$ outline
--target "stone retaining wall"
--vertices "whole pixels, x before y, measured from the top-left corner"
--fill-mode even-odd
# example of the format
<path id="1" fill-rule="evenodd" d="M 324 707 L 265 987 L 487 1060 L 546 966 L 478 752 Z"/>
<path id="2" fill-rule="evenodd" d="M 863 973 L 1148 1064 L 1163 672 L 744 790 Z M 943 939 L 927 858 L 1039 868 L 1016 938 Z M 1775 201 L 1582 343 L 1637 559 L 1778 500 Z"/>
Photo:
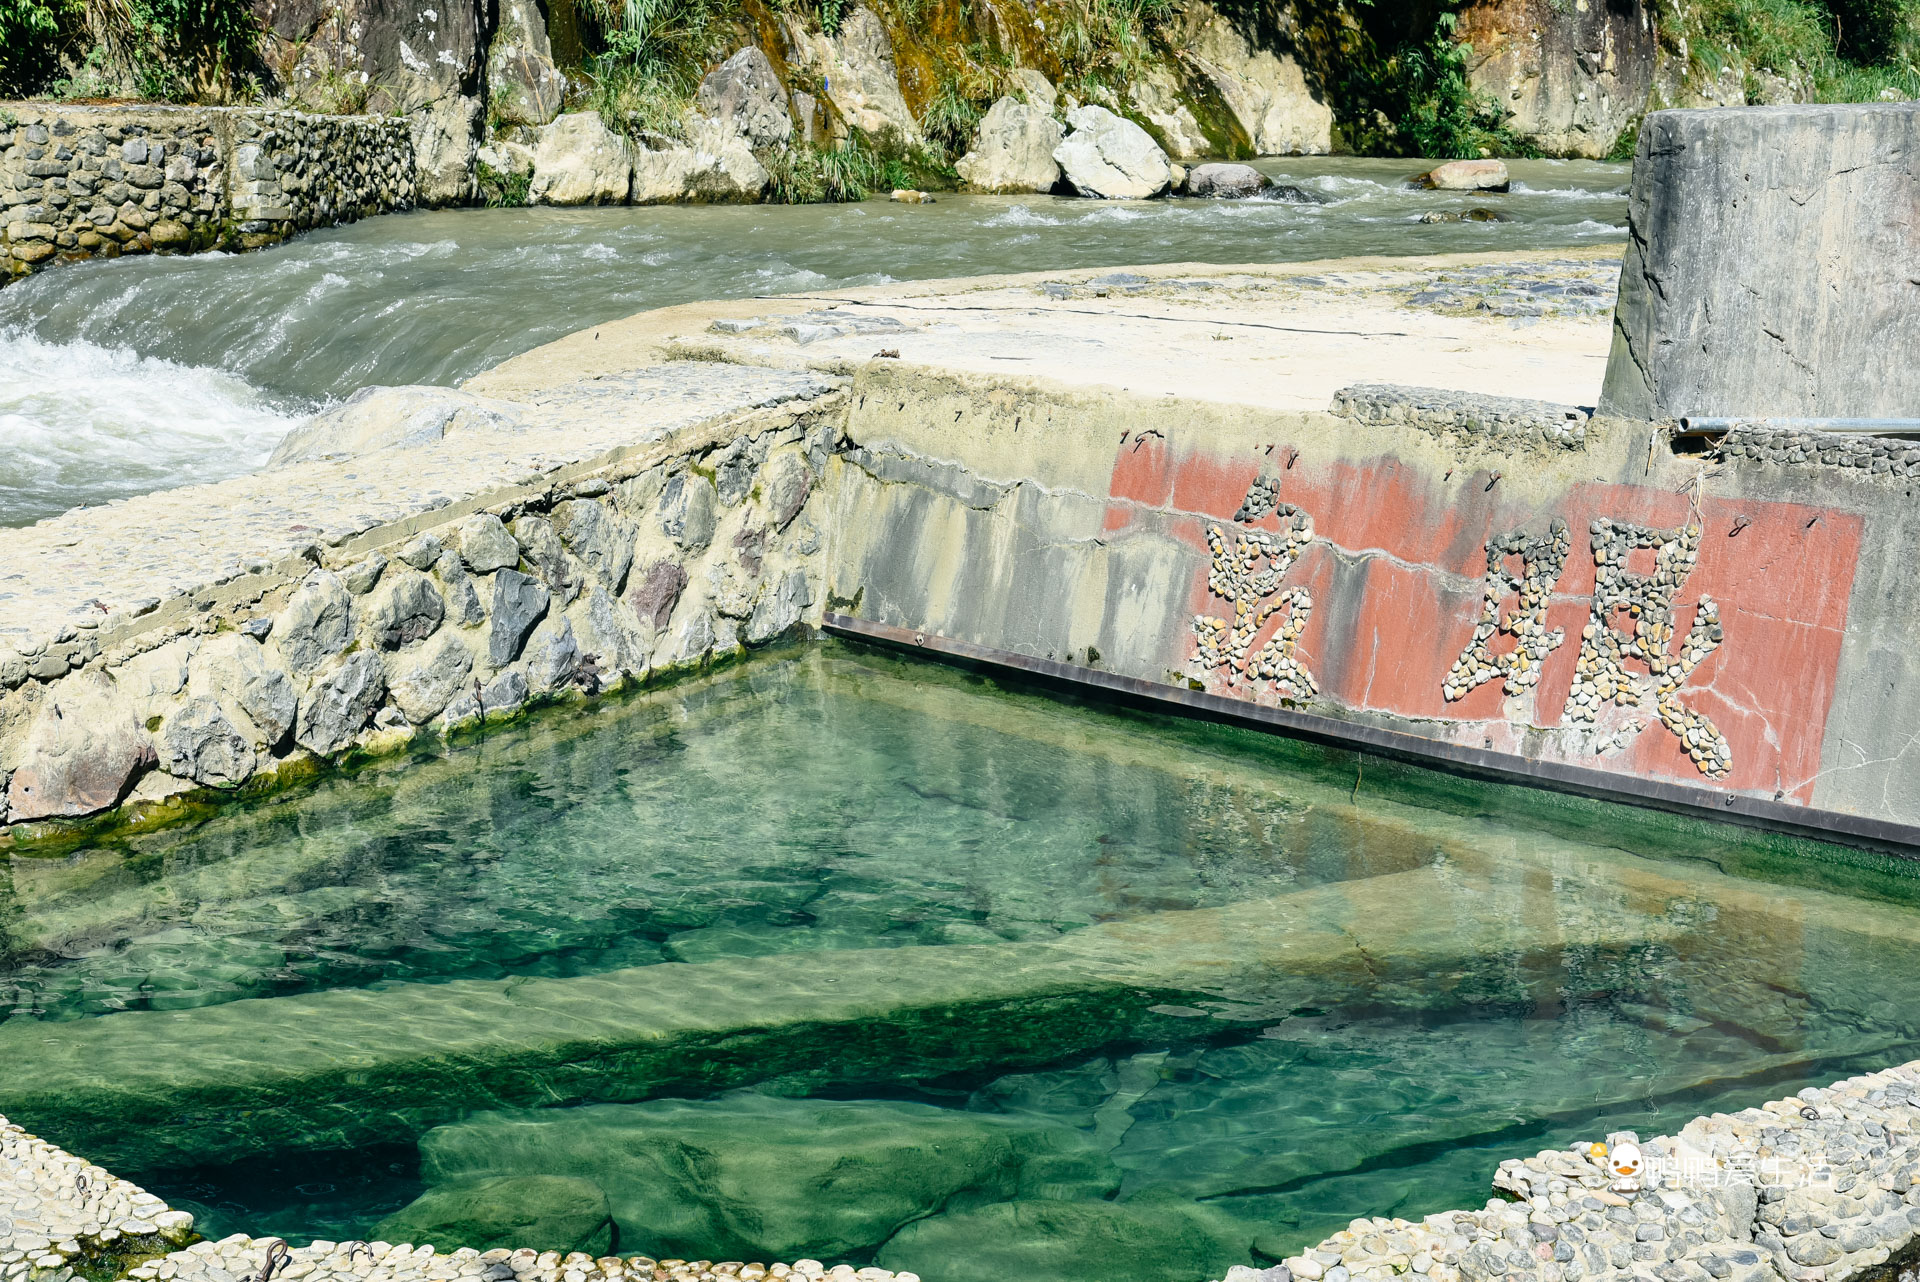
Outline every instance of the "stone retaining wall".
<path id="1" fill-rule="evenodd" d="M 541 409 L 430 390 L 479 412 L 454 449 L 425 444 L 372 459 L 328 458 L 65 516 L 7 536 L 12 555 L 0 581 L 0 770 L 8 820 L 17 824 L 98 814 L 122 803 L 163 809 L 185 792 L 265 786 L 278 774 L 359 751 L 379 751 L 514 712 L 531 702 L 579 696 L 777 638 L 819 608 L 824 540 L 815 486 L 839 438 L 837 382 L 810 373 L 673 365 L 625 379 L 597 380 L 546 398 Z"/>
<path id="2" fill-rule="evenodd" d="M 219 485 L 157 494 L 8 533 L 0 582 L 0 790 L 20 839 L 53 822 L 176 804 L 183 793 L 264 786 L 282 772 L 704 657 L 838 615 L 1223 698 L 1486 754 L 1492 768 L 1871 844 L 1920 846 L 1920 786 L 1903 764 L 1920 687 L 1908 490 L 1916 461 L 1904 443 L 1737 430 L 1709 457 L 1675 452 L 1664 428 L 1524 401 L 1381 387 L 1348 388 L 1325 413 L 1194 404 L 1170 419 L 1161 400 L 881 363 L 857 374 L 849 409 L 836 375 L 696 361 L 586 379 L 526 402 L 401 388 L 389 419 L 406 439 L 353 438 L 379 458 L 321 457 Z M 356 403 L 345 422 L 385 422 Z"/>
<path id="3" fill-rule="evenodd" d="M 258 248 L 304 230 L 411 207 L 415 199 L 413 147 L 405 119 L 322 115 L 240 108 L 56 106 L 0 103 L 0 284 L 57 262 L 128 253 Z"/>

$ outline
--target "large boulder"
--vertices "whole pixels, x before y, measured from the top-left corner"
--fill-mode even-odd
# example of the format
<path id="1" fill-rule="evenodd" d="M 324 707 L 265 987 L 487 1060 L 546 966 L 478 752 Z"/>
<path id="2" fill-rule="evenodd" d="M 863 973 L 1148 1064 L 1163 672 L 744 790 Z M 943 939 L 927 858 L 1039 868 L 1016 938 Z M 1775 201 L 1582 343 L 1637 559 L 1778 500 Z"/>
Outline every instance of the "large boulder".
<path id="1" fill-rule="evenodd" d="M 1001 1282 L 1005 1279 L 1082 1277 L 1132 1279 L 1141 1282 L 1177 1282 L 1222 1276 L 1230 1266 L 1251 1264 L 1253 1229 L 1205 1206 L 1180 1200 L 1137 1199 L 1125 1202 L 1032 1199 L 953 1211 L 908 1225 L 881 1249 L 876 1258 L 881 1267 L 956 1282 Z"/>
<path id="2" fill-rule="evenodd" d="M 503 124 L 539 127 L 558 116 L 566 86 L 565 78 L 554 63 L 544 17 L 534 0 L 500 0 L 500 23 L 487 58 L 487 81 L 492 112 Z"/>
<path id="3" fill-rule="evenodd" d="M 1682 416 L 1912 417 L 1920 405 L 1920 287 L 1920 219 L 1915 213 L 1920 188 L 1920 103 L 1659 112 L 1648 116 L 1638 139 L 1613 344 L 1600 400 L 1601 412 L 1646 419 Z"/>
<path id="4" fill-rule="evenodd" d="M 746 46 L 707 74 L 696 93 L 696 105 L 701 113 L 746 141 L 750 147 L 774 147 L 787 145 L 793 135 L 793 122 L 788 109 L 786 92 L 768 56 L 757 46 Z"/>
<path id="5" fill-rule="evenodd" d="M 1418 177 L 1417 184 L 1430 189 L 1457 191 L 1506 191 L 1510 184 L 1510 175 L 1504 163 L 1496 159 L 1471 159 L 1446 162 Z"/>
<path id="6" fill-rule="evenodd" d="M 1185 188 L 1187 196 L 1222 199 L 1239 199 L 1258 195 L 1266 186 L 1266 179 L 1259 171 L 1245 164 L 1215 162 L 1197 166 L 1189 172 Z"/>
<path id="7" fill-rule="evenodd" d="M 496 0 L 438 0 L 431 4 L 402 4 L 387 0 L 254 0 L 253 11 L 261 29 L 259 52 L 268 92 L 284 92 L 299 106 L 326 111 L 364 111 L 375 114 L 412 114 L 449 98 L 477 99 L 482 94 L 481 69 L 494 26 Z"/>
<path id="8" fill-rule="evenodd" d="M 1331 152 L 1332 110 L 1309 88 L 1303 68 L 1289 53 L 1255 48 L 1242 30 L 1205 0 L 1190 0 L 1174 10 L 1169 37 L 1176 48 L 1182 49 L 1186 62 L 1210 82 L 1245 134 L 1256 155 L 1325 154 Z"/>
<path id="9" fill-rule="evenodd" d="M 409 115 L 415 166 L 416 196 L 421 204 L 433 207 L 470 203 L 478 193 L 473 168 L 482 128 L 482 107 L 477 97 L 448 96 L 417 110 Z"/>
<path id="10" fill-rule="evenodd" d="M 1080 195 L 1106 199 L 1142 199 L 1164 194 L 1174 182 L 1174 172 L 1166 154 L 1141 127 L 1098 105 L 1086 105 L 1068 114 L 1071 132 L 1052 154 L 1068 181 Z"/>
<path id="11" fill-rule="evenodd" d="M 564 114 L 539 131 L 529 195 L 531 203 L 564 206 L 619 204 L 626 202 L 633 182 L 633 156 L 629 142 L 607 128 L 596 111 Z"/>
<path id="12" fill-rule="evenodd" d="M 995 101 L 982 119 L 972 147 L 955 166 L 966 188 L 973 191 L 1016 193 L 1051 191 L 1060 179 L 1060 167 L 1053 154 L 1065 137 L 1061 125 L 1044 109 L 1007 96 Z"/>
<path id="13" fill-rule="evenodd" d="M 13 773 L 7 790 L 8 815 L 12 822 L 87 815 L 110 808 L 121 800 L 143 770 L 155 762 L 154 748 L 136 720 L 132 706 L 106 675 L 84 671 L 50 688 L 31 723 L 17 769 Z"/>
<path id="14" fill-rule="evenodd" d="M 320 412 L 286 434 L 269 457 L 268 468 L 312 459 L 356 456 L 387 448 L 431 443 L 452 432 L 518 430 L 525 409 L 517 403 L 488 399 L 440 386 L 363 387 L 341 404 Z"/>
<path id="15" fill-rule="evenodd" d="M 375 1226 L 371 1236 L 384 1241 L 429 1244 L 446 1253 L 464 1247 L 480 1250 L 529 1248 L 540 1251 L 581 1252 L 598 1258 L 611 1252 L 613 1241 L 613 1225 L 605 1194 L 589 1180 L 537 1175 L 467 1181 L 435 1187 Z"/>
<path id="16" fill-rule="evenodd" d="M 844 16 L 835 35 L 810 30 L 797 14 L 786 14 L 783 31 L 788 45 L 788 64 L 806 79 L 820 82 L 835 111 L 849 127 L 876 138 L 891 137 L 902 144 L 918 143 L 922 137 L 920 126 L 902 94 L 897 63 L 884 26 L 871 10 L 861 5 Z"/>
<path id="17" fill-rule="evenodd" d="M 755 156 L 746 138 L 728 125 L 695 115 L 691 123 L 687 143 L 656 148 L 640 147 L 634 152 L 630 199 L 633 204 L 708 203 L 753 202 L 762 195 L 771 177 Z"/>
<path id="18" fill-rule="evenodd" d="M 834 1258 L 868 1252 L 908 1224 L 949 1206 L 1071 1189 L 1067 1196 L 1100 1198 L 1117 1188 L 1118 1172 L 1084 1132 L 1060 1124 L 897 1102 L 783 1099 L 744 1092 L 708 1102 L 660 1101 L 521 1113 L 486 1113 L 430 1132 L 421 1141 L 422 1174 L 433 1185 L 508 1175 L 549 1174 L 585 1179 L 607 1190 L 623 1248 L 665 1256 L 753 1259 Z"/>

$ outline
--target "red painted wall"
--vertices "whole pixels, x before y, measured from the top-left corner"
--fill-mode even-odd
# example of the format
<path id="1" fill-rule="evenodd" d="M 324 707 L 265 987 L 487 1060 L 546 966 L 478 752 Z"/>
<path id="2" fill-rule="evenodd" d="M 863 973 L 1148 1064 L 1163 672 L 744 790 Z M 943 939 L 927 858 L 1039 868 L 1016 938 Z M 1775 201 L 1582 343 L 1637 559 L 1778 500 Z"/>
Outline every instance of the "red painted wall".
<path id="1" fill-rule="evenodd" d="M 1569 727 L 1543 750 L 1556 759 L 1809 802 L 1835 683 L 1863 522 L 1857 515 L 1787 503 L 1702 496 L 1700 553 L 1676 600 L 1673 623 L 1684 636 L 1704 593 L 1718 601 L 1724 640 L 1682 683 L 1679 701 L 1717 726 L 1733 749 L 1732 770 L 1721 780 L 1703 776 L 1651 709 L 1605 709 L 1598 725 L 1616 731 L 1632 717 L 1646 724 L 1620 751 L 1603 755 L 1564 717 L 1596 576 L 1588 525 L 1596 516 L 1672 529 L 1689 520 L 1689 497 L 1669 490 L 1595 482 L 1576 485 L 1550 506 L 1507 500 L 1513 489 L 1484 471 L 1439 481 L 1389 458 L 1314 466 L 1281 443 L 1245 459 L 1175 453 L 1159 438 L 1122 442 L 1113 468 L 1106 528 L 1120 534 L 1151 508 L 1172 515 L 1172 533 L 1201 553 L 1190 612 L 1230 619 L 1233 607 L 1209 593 L 1205 565 L 1209 524 L 1228 529 L 1256 476 L 1280 477 L 1280 499 L 1311 514 L 1317 536 L 1286 576 L 1283 588 L 1308 587 L 1315 603 L 1296 653 L 1318 680 L 1322 698 L 1342 705 L 1449 723 L 1443 733 L 1456 741 L 1520 752 L 1526 727 Z M 1518 529 L 1543 534 L 1556 516 L 1570 525 L 1573 545 L 1549 606 L 1547 626 L 1565 628 L 1566 640 L 1543 663 L 1541 679 L 1510 720 L 1499 681 L 1482 685 L 1454 704 L 1443 699 L 1442 680 L 1468 643 L 1481 610 L 1488 535 Z M 1280 699 L 1265 681 L 1228 684 L 1218 669 L 1206 678 L 1214 692 L 1271 703 Z M 1284 612 L 1261 630 L 1255 648 L 1283 624 Z M 1512 638 L 1495 636 L 1492 650 L 1511 650 Z M 1271 515 L 1253 525 L 1278 528 Z"/>

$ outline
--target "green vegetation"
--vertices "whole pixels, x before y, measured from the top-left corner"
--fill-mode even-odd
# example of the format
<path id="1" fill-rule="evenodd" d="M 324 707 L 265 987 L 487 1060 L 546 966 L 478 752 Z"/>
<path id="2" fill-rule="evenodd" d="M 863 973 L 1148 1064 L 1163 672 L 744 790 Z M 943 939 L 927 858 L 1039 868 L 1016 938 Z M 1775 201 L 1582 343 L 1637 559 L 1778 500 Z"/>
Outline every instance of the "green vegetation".
<path id="1" fill-rule="evenodd" d="M 833 148 L 799 145 L 765 157 L 772 180 L 768 198 L 777 203 L 804 204 L 860 201 L 894 189 L 950 185 L 954 174 L 941 158 L 923 148 L 907 149 L 877 143 L 857 132 Z"/>
<path id="2" fill-rule="evenodd" d="M 1126 86 L 1143 75 L 1158 55 L 1152 38 L 1155 26 L 1174 11 L 1178 0 L 1073 0 L 1057 20 L 1050 44 L 1061 66 L 1060 85 L 1082 97 L 1099 100 L 1107 92 L 1123 98 Z"/>
<path id="3" fill-rule="evenodd" d="M 502 172 L 494 169 L 483 161 L 476 161 L 476 180 L 483 199 L 489 208 L 513 208 L 529 205 L 529 195 L 532 176 L 531 172 Z"/>
<path id="4" fill-rule="evenodd" d="M 247 0 L 0 0 L 0 97 L 136 97 L 149 100 L 227 102 L 257 95 L 258 81 L 251 73 L 259 27 Z"/>
<path id="5" fill-rule="evenodd" d="M 593 87 L 581 105 L 597 110 L 610 127 L 636 136 L 647 132 L 677 134 L 687 114 L 705 64 L 727 23 L 738 14 L 736 0 L 586 0 L 579 10 L 592 53 L 585 68 Z"/>
<path id="6" fill-rule="evenodd" d="M 1798 85 L 1816 101 L 1873 101 L 1887 97 L 1920 99 L 1920 0 L 1705 0 L 1662 28 L 1662 39 L 1674 53 L 1685 51 L 1693 77 L 1708 81 L 1735 67 L 1744 70 L 1749 98 L 1763 96 L 1758 73 L 1769 73 Z"/>
<path id="7" fill-rule="evenodd" d="M 1456 36 L 1456 14 L 1449 11 L 1418 13 L 1402 6 L 1375 6 L 1372 0 L 1353 0 L 1353 7 L 1340 6 L 1319 15 L 1318 43 L 1331 73 L 1327 91 L 1347 147 L 1359 154 L 1415 156 L 1449 159 L 1533 154 L 1529 144 L 1507 126 L 1508 114 L 1494 99 L 1475 92 L 1468 77 L 1468 46 Z"/>
<path id="8" fill-rule="evenodd" d="M 0 0 L 0 98 L 26 97 L 40 91 L 56 71 L 61 47 L 78 25 L 81 14 L 77 0 Z"/>

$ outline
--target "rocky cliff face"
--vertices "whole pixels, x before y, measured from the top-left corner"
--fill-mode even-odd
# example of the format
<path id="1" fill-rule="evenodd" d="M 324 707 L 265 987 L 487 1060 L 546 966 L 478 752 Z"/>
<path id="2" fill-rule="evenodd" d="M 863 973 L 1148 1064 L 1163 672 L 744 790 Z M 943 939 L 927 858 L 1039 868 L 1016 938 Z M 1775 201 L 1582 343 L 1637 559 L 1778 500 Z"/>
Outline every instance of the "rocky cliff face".
<path id="1" fill-rule="evenodd" d="M 412 126 L 421 202 L 434 205 L 460 202 L 473 196 L 473 156 L 479 141 L 488 46 L 501 22 L 499 0 L 426 0 L 411 4 L 390 0 L 255 0 L 255 13 L 262 27 L 261 60 L 269 79 L 266 88 L 310 109 L 408 115 Z M 516 14 L 532 0 L 505 0 Z M 543 21 L 538 38 L 545 44 Z"/>
<path id="2" fill-rule="evenodd" d="M 1458 32 L 1471 43 L 1470 76 L 1473 87 L 1513 114 L 1508 126 L 1553 155 L 1603 157 L 1612 152 L 1620 135 L 1644 113 L 1654 83 L 1657 45 L 1652 11 L 1640 0 L 1481 0 L 1462 10 Z"/>

